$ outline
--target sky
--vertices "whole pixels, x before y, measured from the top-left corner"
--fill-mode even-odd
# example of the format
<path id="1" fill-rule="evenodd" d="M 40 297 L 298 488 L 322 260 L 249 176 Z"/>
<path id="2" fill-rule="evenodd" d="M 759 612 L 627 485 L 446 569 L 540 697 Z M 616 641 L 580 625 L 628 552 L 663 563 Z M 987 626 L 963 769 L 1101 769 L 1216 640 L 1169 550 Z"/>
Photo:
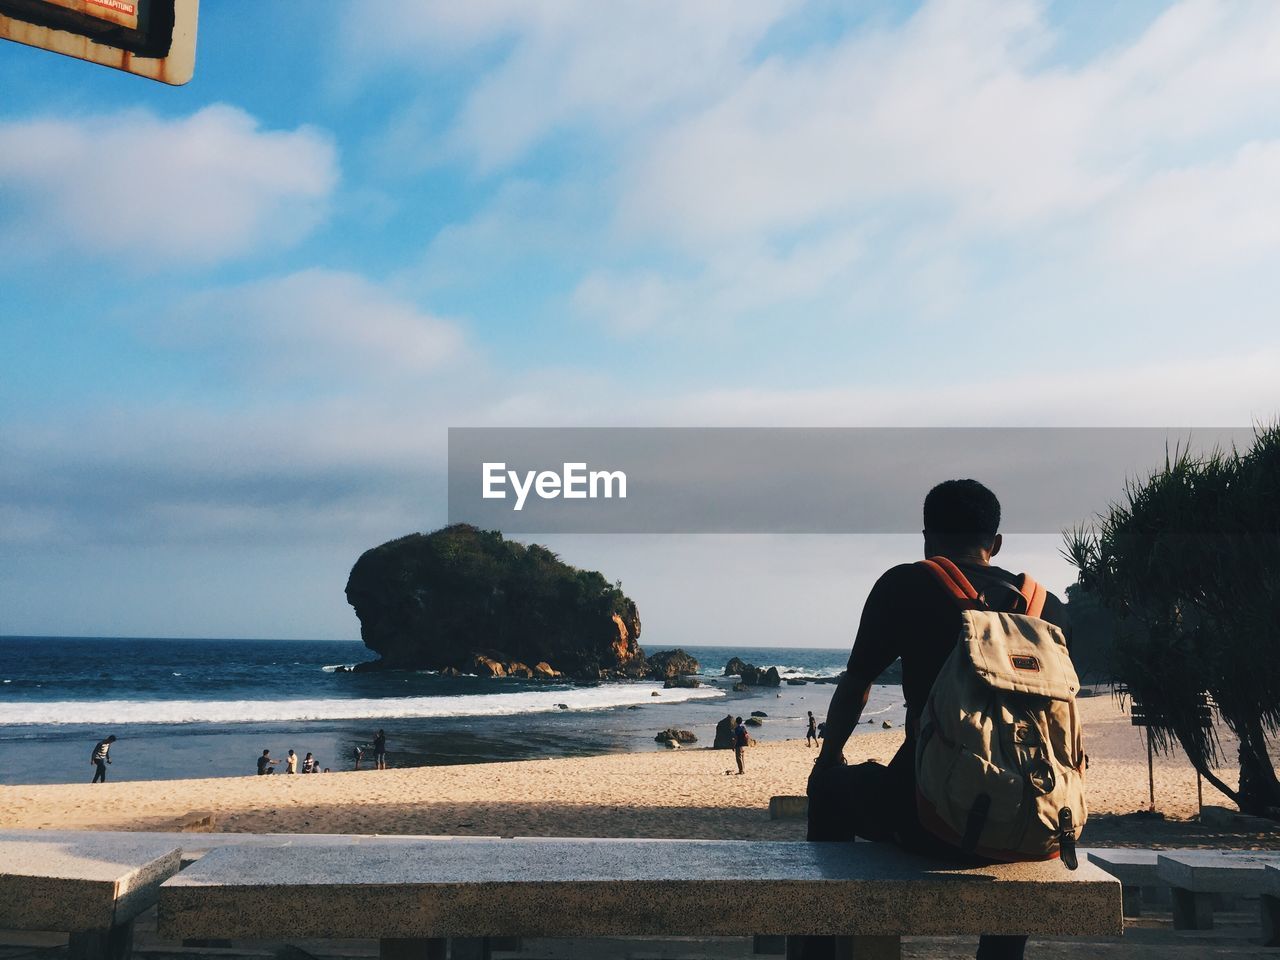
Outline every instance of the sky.
<path id="1" fill-rule="evenodd" d="M 330 3 L 314 0 L 303 17 L 292 4 L 203 3 L 194 81 L 177 89 L 7 42 L 0 44 L 0 566 L 0 634 L 355 638 L 359 627 L 342 593 L 351 564 L 368 546 L 444 523 L 447 428 L 467 426 L 1243 426 L 1276 416 L 1280 293 L 1280 6 L 1267 0 L 1102 3 L 964 0 L 887 4 L 781 0 Z M 919 556 L 918 537 L 563 535 L 539 537 L 569 561 L 621 580 L 642 611 L 644 644 L 848 645 L 865 592 L 884 567 Z M 1073 579 L 1056 534 L 1010 537 L 1003 560 L 1061 589 Z"/>

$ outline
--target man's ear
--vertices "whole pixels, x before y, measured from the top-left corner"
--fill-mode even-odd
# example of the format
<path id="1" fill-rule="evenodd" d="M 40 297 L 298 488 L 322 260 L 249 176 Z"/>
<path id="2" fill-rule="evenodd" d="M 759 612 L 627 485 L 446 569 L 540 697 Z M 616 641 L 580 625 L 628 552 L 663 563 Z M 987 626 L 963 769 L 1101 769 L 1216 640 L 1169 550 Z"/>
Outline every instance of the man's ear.
<path id="1" fill-rule="evenodd" d="M 1001 534 L 997 533 L 993 539 L 991 548 L 989 554 L 990 557 L 995 557 L 999 552 L 1002 546 L 1003 540 Z"/>

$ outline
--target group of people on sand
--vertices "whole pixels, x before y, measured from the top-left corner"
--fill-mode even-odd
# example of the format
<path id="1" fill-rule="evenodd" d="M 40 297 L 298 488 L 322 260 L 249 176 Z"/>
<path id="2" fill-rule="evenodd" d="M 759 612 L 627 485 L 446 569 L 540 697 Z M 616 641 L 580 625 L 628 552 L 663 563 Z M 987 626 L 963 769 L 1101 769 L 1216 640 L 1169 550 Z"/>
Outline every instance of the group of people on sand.
<path id="1" fill-rule="evenodd" d="M 286 774 L 330 772 L 328 766 L 322 769 L 312 753 L 308 752 L 303 759 L 299 772 L 297 756 L 291 748 L 284 762 Z M 387 769 L 386 736 L 384 730 L 380 728 L 373 739 L 372 746 L 375 768 L 381 770 Z M 259 775 L 272 774 L 274 767 L 281 762 L 271 758 L 269 749 L 264 751 L 257 761 L 257 771 Z M 366 744 L 358 744 L 353 749 L 352 757 L 355 770 L 359 770 L 365 755 Z"/>
<path id="2" fill-rule="evenodd" d="M 329 772 L 329 767 L 322 768 L 319 762 L 311 752 L 307 752 L 299 767 L 298 758 L 294 750 L 290 748 L 284 761 L 286 774 L 307 774 Z M 264 750 L 257 760 L 257 775 L 269 775 L 275 773 L 274 767 L 282 762 L 271 757 L 269 748 Z"/>

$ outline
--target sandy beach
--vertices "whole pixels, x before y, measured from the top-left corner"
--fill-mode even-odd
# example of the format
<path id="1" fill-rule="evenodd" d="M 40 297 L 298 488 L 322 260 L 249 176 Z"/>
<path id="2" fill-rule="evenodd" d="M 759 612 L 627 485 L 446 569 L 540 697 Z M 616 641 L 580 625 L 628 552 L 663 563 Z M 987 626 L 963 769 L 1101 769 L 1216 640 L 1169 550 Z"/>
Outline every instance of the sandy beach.
<path id="1" fill-rule="evenodd" d="M 665 752 L 291 776 L 256 777 L 0 787 L 0 828 L 174 830 L 194 813 L 213 815 L 214 830 L 236 832 L 278 832 L 783 839 L 803 837 L 803 823 L 792 820 L 770 821 L 767 811 L 770 796 L 802 794 L 814 753 L 801 739 L 770 741 L 768 724 L 759 731 L 763 742 L 749 750 L 747 776 L 728 775 L 730 753 L 694 747 Z M 1091 816 L 1084 838 L 1086 843 L 1155 846 L 1280 846 L 1280 834 L 1238 828 L 1209 828 L 1198 822 L 1195 773 L 1182 755 L 1155 758 L 1155 790 L 1160 819 L 1148 817 L 1145 740 L 1113 698 L 1103 695 L 1080 700 L 1087 738 Z M 845 752 L 849 762 L 889 758 L 903 739 L 900 729 L 855 735 Z M 1227 806 L 1229 802 L 1205 785 L 1205 804 Z M 1235 772 L 1221 771 L 1234 784 Z"/>

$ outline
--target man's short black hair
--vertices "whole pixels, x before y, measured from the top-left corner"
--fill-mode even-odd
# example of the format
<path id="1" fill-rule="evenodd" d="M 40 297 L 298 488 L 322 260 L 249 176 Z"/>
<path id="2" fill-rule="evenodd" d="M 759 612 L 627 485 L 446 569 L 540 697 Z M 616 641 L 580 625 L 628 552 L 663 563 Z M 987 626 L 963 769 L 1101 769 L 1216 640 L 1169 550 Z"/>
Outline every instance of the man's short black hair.
<path id="1" fill-rule="evenodd" d="M 940 541 L 957 547 L 966 548 L 978 546 L 990 548 L 998 531 L 1001 517 L 1000 503 L 994 493 L 980 482 L 972 479 L 958 479 L 943 482 L 931 489 L 925 499 L 923 510 L 925 531 Z"/>

